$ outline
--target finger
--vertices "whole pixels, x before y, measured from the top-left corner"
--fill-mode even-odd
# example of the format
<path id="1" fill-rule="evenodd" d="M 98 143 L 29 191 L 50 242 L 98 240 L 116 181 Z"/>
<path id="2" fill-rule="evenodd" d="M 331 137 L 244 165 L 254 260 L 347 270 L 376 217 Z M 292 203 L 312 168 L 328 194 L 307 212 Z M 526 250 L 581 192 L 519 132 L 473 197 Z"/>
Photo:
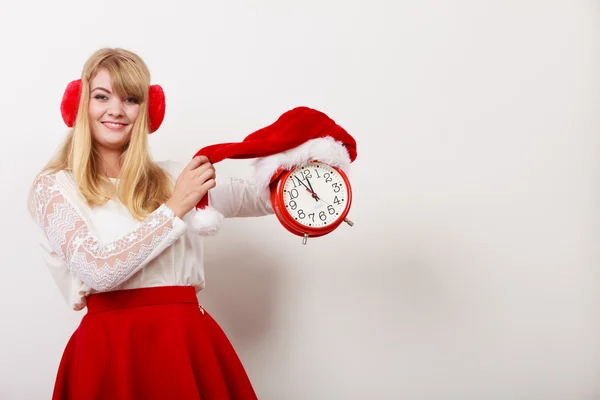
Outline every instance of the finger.
<path id="1" fill-rule="evenodd" d="M 201 185 L 201 189 L 204 191 L 207 191 L 215 187 L 216 186 L 216 182 L 215 179 L 210 179 L 205 182 L 205 183 Z"/>
<path id="2" fill-rule="evenodd" d="M 201 165 L 201 160 L 200 160 L 197 158 L 193 158 L 188 164 L 186 168 L 191 171 L 195 170 L 197 168 Z"/>
<path id="3" fill-rule="evenodd" d="M 195 158 L 201 161 L 201 164 L 210 163 L 210 161 L 208 157 L 206 156 L 199 156 L 195 157 Z"/>
<path id="4" fill-rule="evenodd" d="M 200 176 L 201 175 L 208 170 L 216 171 L 213 165 L 208 162 L 209 163 L 205 163 L 196 168 L 194 171 L 196 173 L 196 177 Z"/>
<path id="5" fill-rule="evenodd" d="M 215 169 L 208 169 L 202 173 L 199 178 L 200 181 L 205 182 L 210 179 L 214 179 L 216 178 L 216 174 L 214 170 Z"/>
<path id="6" fill-rule="evenodd" d="M 191 170 L 198 168 L 201 165 L 209 161 L 208 157 L 204 156 L 196 156 L 198 157 L 194 157 L 188 164 L 188 168 Z"/>

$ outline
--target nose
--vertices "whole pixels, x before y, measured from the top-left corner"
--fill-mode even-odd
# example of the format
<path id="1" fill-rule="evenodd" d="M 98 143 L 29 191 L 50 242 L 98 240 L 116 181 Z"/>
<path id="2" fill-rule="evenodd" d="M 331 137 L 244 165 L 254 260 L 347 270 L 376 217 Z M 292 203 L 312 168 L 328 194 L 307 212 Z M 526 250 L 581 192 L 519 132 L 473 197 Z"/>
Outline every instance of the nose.
<path id="1" fill-rule="evenodd" d="M 121 101 L 120 100 L 117 100 L 113 101 L 108 105 L 107 114 L 111 116 L 119 116 L 123 115 L 124 111 L 123 110 L 123 105 Z"/>

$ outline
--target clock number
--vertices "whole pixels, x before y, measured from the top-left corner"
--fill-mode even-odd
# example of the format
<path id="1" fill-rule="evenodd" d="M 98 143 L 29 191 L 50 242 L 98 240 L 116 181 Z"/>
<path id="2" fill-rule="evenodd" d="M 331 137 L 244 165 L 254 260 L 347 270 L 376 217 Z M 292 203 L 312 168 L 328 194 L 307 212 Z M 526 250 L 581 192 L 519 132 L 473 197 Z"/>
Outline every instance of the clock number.
<path id="1" fill-rule="evenodd" d="M 338 182 L 332 184 L 333 189 L 334 187 L 334 192 L 336 193 L 340 192 L 341 188 L 341 187 L 340 183 L 336 183 Z"/>
<path id="2" fill-rule="evenodd" d="M 321 211 L 319 214 L 319 218 L 323 221 L 325 221 L 327 217 L 324 211 Z"/>
<path id="3" fill-rule="evenodd" d="M 310 172 L 310 170 L 305 170 L 301 171 L 301 172 L 303 176 L 303 179 L 312 178 L 312 176 Z"/>
<path id="4" fill-rule="evenodd" d="M 297 204 L 296 202 L 292 200 L 292 201 L 289 202 L 289 205 L 292 210 L 295 210 L 297 208 Z"/>
<path id="5" fill-rule="evenodd" d="M 299 183 L 297 183 L 297 179 L 298 179 L 297 176 L 293 175 L 290 177 L 292 178 L 291 181 L 292 181 L 294 185 L 294 189 L 295 188 L 299 186 Z M 295 178 L 296 178 L 296 179 L 292 179 Z"/>
<path id="6" fill-rule="evenodd" d="M 314 213 L 310 213 L 309 215 L 308 213 L 308 218 L 309 216 L 314 223 L 314 221 L 315 214 Z"/>
<path id="7" fill-rule="evenodd" d="M 297 198 L 299 195 L 298 191 L 297 189 L 293 189 L 289 192 L 290 194 L 290 198 L 293 199 Z"/>
<path id="8" fill-rule="evenodd" d="M 335 214 L 335 210 L 333 206 L 332 205 L 328 205 L 327 209 L 330 215 L 331 215 Z"/>
<path id="9" fill-rule="evenodd" d="M 306 215 L 302 209 L 301 208 L 298 212 L 298 216 L 300 219 L 304 219 L 306 216 Z"/>
<path id="10" fill-rule="evenodd" d="M 332 178 L 331 178 L 329 173 L 325 173 L 324 176 L 326 184 L 327 183 L 331 182 L 332 180 Z"/>
<path id="11" fill-rule="evenodd" d="M 321 178 L 320 177 L 319 173 L 317 169 L 314 169 L 315 174 L 316 172 L 317 179 Z"/>
<path id="12" fill-rule="evenodd" d="M 341 201 L 337 198 L 339 197 L 335 196 L 333 201 L 336 205 L 340 205 L 341 203 Z"/>

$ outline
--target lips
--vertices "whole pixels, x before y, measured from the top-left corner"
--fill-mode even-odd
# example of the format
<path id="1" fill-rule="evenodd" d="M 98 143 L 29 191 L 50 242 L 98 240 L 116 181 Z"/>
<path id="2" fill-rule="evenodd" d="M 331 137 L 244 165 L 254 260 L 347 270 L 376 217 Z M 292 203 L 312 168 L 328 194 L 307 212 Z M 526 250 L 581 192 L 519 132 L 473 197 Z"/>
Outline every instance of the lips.
<path id="1" fill-rule="evenodd" d="M 124 128 L 128 124 L 122 123 L 109 121 L 106 121 L 102 122 L 102 124 L 109 129 L 114 130 L 120 130 Z"/>

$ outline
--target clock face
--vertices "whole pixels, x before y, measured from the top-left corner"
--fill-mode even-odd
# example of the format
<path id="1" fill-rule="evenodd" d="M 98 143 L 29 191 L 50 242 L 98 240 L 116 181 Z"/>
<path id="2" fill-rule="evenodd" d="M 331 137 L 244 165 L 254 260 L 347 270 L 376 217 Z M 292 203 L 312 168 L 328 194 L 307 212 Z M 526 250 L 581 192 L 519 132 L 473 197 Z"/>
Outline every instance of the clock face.
<path id="1" fill-rule="evenodd" d="M 287 178 L 283 187 L 283 199 L 286 210 L 296 222 L 308 227 L 318 228 L 325 227 L 338 219 L 346 208 L 348 201 L 348 188 L 341 174 L 330 166 L 319 162 L 312 162 L 294 169 Z"/>

